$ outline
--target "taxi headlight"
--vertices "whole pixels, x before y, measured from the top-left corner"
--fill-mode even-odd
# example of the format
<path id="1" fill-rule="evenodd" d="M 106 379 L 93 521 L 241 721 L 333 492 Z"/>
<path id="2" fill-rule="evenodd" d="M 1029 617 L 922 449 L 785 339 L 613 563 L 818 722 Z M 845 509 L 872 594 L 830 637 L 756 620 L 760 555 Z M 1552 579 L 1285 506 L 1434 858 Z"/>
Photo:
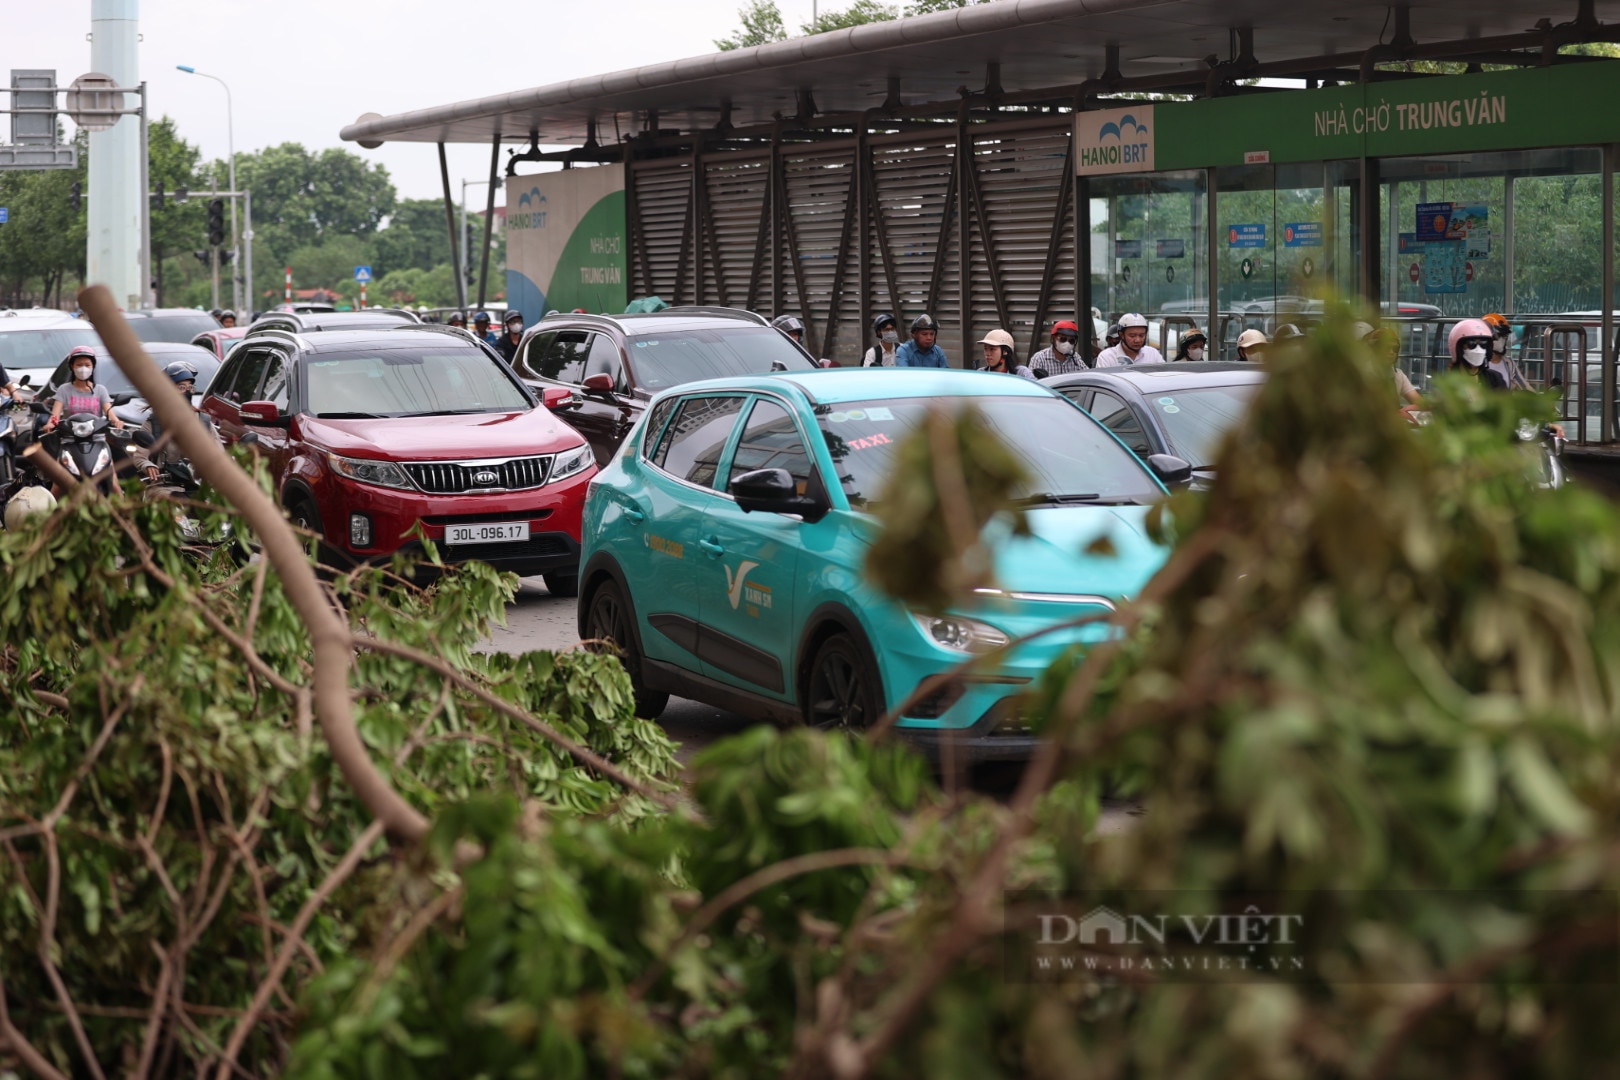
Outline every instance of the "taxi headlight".
<path id="1" fill-rule="evenodd" d="M 589 467 L 595 459 L 589 443 L 558 453 L 554 460 L 551 472 L 546 483 L 557 482 L 579 474 Z"/>
<path id="2" fill-rule="evenodd" d="M 1010 639 L 1004 632 L 988 624 L 958 615 L 937 615 L 913 614 L 914 618 L 921 630 L 930 640 L 943 647 L 957 651 L 978 655 L 990 652 L 1008 644 Z"/>
<path id="3" fill-rule="evenodd" d="M 348 458 L 329 453 L 327 457 L 334 471 L 347 478 L 363 483 L 396 489 L 413 490 L 415 486 L 401 467 L 393 462 L 364 459 Z"/>

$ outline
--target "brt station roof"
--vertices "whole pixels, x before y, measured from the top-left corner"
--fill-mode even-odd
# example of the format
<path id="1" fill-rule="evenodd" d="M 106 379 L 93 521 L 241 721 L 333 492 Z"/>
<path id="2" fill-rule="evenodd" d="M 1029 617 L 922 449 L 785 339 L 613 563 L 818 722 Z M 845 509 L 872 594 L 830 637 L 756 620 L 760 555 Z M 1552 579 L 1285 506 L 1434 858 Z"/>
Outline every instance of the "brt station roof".
<path id="1" fill-rule="evenodd" d="M 1620 40 L 1620 26 L 1601 24 L 1601 15 L 1620 19 L 1620 2 L 1608 0 L 1418 0 L 1394 5 L 1368 0 L 1320 0 L 1285 6 L 1270 0 L 1001 0 L 991 3 L 658 64 L 385 116 L 370 112 L 342 130 L 344 140 L 487 143 L 496 138 L 576 147 L 605 146 L 654 133 L 726 135 L 795 118 L 805 132 L 830 127 L 872 109 L 881 117 L 955 114 L 962 99 L 987 108 L 1034 104 L 1070 105 L 1085 97 L 1147 91 L 1217 94 L 1243 79 L 1270 77 L 1355 80 L 1370 61 L 1445 59 L 1538 65 L 1547 50 L 1579 41 Z"/>
<path id="2" fill-rule="evenodd" d="M 1614 172 L 1620 157 L 1620 111 L 1595 106 L 1620 96 L 1620 61 L 1559 52 L 1569 45 L 1620 41 L 1620 0 L 1320 0 L 1288 6 L 1269 0 L 1003 0 L 387 115 L 368 113 L 340 133 L 364 147 L 401 142 L 492 144 L 491 202 L 501 148 L 511 178 L 520 162 L 623 165 L 627 295 L 802 315 L 811 351 L 849 363 L 864 347 L 873 313 L 932 314 L 946 327 L 940 340 L 957 363 L 978 356 L 977 338 L 996 325 L 1013 331 L 1023 357 L 1043 346 L 1052 320 L 1097 309 L 1172 312 L 1154 332 L 1168 336 L 1172 321 L 1207 326 L 1219 360 L 1251 319 L 1231 314 L 1235 286 L 1271 330 L 1289 298 L 1333 288 L 1403 307 L 1418 285 L 1405 281 L 1410 205 L 1447 197 L 1438 182 L 1505 176 L 1505 203 L 1490 212 L 1506 232 L 1485 272 L 1500 279 L 1493 307 L 1473 310 L 1484 298 L 1421 295 L 1462 316 L 1515 305 L 1512 232 L 1514 179 L 1600 173 L 1604 186 L 1601 256 L 1591 260 L 1588 339 L 1608 362 L 1583 364 L 1549 338 L 1540 355 L 1541 375 L 1586 383 L 1573 406 L 1579 442 L 1611 442 L 1616 404 L 1613 319 L 1598 297 L 1614 297 Z M 1283 272 L 1283 216 L 1271 223 L 1275 278 L 1251 281 L 1242 249 L 1225 215 L 1248 192 L 1288 188 L 1316 188 L 1325 202 L 1319 251 Z M 1154 255 L 1150 232 L 1114 230 L 1113 214 L 1141 213 L 1142 198 L 1192 192 L 1184 262 L 1121 267 L 1121 255 Z M 1144 159 L 1091 160 L 1086 147 L 1142 118 L 1145 107 L 1156 129 Z M 566 293 L 524 287 L 509 219 L 508 298 L 518 309 L 576 306 Z M 1146 269 L 1180 289 L 1180 303 L 1152 304 Z M 1107 201 L 1114 250 L 1097 230 L 1098 200 Z M 1408 362 L 1415 376 L 1434 366 L 1434 355 Z M 1446 61 L 1441 75 L 1407 61 Z M 1444 344 L 1444 327 L 1430 327 L 1423 340 Z"/>

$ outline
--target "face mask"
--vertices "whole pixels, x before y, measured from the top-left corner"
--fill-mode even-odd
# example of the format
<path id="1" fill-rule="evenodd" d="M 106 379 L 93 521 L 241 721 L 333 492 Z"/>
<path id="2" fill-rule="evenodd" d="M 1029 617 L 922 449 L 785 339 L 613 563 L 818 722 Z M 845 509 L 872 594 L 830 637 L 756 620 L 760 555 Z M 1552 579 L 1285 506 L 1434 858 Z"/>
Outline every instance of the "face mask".
<path id="1" fill-rule="evenodd" d="M 1498 355 L 1504 355 L 1507 347 L 1507 338 L 1498 336 L 1493 341 L 1493 351 Z"/>
<path id="2" fill-rule="evenodd" d="M 509 323 L 506 328 L 508 333 L 521 333 L 524 328 L 522 322 L 515 322 L 513 323 Z"/>
<path id="3" fill-rule="evenodd" d="M 899 341 L 898 333 L 893 330 L 886 330 L 881 335 L 880 341 L 885 344 L 895 344 Z"/>
<path id="4" fill-rule="evenodd" d="M 82 381 L 87 381 L 92 377 L 93 371 L 93 367 L 85 366 L 75 366 L 73 370 L 75 378 Z"/>
<path id="5" fill-rule="evenodd" d="M 1204 349 L 1201 347 L 1190 347 L 1187 352 L 1188 359 L 1192 361 L 1202 361 L 1204 357 Z"/>
<path id="6" fill-rule="evenodd" d="M 1055 351 L 1061 355 L 1067 356 L 1073 353 L 1075 348 L 1074 343 L 1066 340 L 1059 340 L 1055 345 Z"/>
<path id="7" fill-rule="evenodd" d="M 1479 367 L 1485 363 L 1487 351 L 1483 346 L 1474 345 L 1464 349 L 1463 358 L 1467 364 L 1473 367 Z"/>

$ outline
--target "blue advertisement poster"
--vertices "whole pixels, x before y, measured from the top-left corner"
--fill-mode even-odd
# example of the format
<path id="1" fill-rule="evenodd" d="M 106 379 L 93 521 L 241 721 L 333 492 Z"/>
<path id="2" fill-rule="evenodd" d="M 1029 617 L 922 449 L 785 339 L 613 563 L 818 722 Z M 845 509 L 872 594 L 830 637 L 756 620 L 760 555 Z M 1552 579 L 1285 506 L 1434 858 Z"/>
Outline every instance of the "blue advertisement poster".
<path id="1" fill-rule="evenodd" d="M 1453 204 L 1449 202 L 1417 203 L 1415 215 L 1415 235 L 1417 240 L 1421 242 L 1444 241 L 1452 238 L 1450 233 Z"/>
<path id="2" fill-rule="evenodd" d="M 1263 222 L 1252 224 L 1237 224 L 1229 227 L 1229 248 L 1262 248 L 1266 246 L 1267 227 Z"/>
<path id="3" fill-rule="evenodd" d="M 1286 247 L 1323 247 L 1323 238 L 1322 223 L 1308 222 L 1288 223 L 1284 225 L 1284 243 Z"/>

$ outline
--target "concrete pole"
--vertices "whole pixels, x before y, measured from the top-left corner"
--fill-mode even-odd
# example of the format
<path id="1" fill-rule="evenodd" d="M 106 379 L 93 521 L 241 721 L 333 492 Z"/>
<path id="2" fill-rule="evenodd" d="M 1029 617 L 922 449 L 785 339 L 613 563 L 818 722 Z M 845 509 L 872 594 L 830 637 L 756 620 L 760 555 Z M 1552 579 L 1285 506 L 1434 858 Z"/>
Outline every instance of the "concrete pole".
<path id="1" fill-rule="evenodd" d="M 118 303 L 126 308 L 139 308 L 147 288 L 142 280 L 140 244 L 146 191 L 141 183 L 141 124 L 139 116 L 122 116 L 107 130 L 88 134 L 88 192 L 87 283 L 105 285 Z M 109 76 L 119 87 L 132 87 L 140 84 L 138 57 L 138 0 L 92 0 L 92 71 Z M 128 95 L 119 95 L 121 108 L 129 108 Z"/>
<path id="2" fill-rule="evenodd" d="M 245 311 L 239 311 L 238 325 L 244 325 L 251 320 L 252 311 L 257 307 L 257 296 L 254 287 L 252 252 L 253 235 L 251 208 L 251 191 L 245 191 L 241 193 L 244 215 L 244 230 L 241 238 L 243 253 L 241 257 L 244 282 Z"/>

